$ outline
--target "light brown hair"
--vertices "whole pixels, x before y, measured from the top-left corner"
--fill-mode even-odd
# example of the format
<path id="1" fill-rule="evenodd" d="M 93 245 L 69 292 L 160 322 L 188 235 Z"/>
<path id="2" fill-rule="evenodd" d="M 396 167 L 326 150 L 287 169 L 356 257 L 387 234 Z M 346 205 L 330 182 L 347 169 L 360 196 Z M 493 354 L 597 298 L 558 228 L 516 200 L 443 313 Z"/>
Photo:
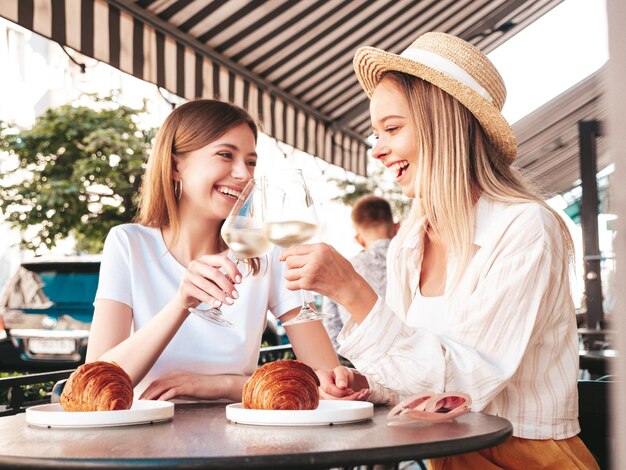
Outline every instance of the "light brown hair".
<path id="1" fill-rule="evenodd" d="M 567 226 L 560 216 L 540 198 L 537 192 L 511 164 L 510 159 L 495 149 L 486 136 L 480 124 L 465 106 L 441 89 L 417 77 L 398 72 L 389 72 L 383 77 L 395 84 L 407 99 L 411 112 L 410 119 L 414 128 L 417 150 L 415 186 L 416 199 L 406 224 L 402 226 L 399 236 L 402 240 L 411 229 L 411 224 L 424 215 L 434 229 L 445 241 L 460 261 L 453 278 L 456 282 L 471 260 L 474 228 L 472 213 L 473 206 L 482 194 L 495 200 L 509 203 L 536 202 L 553 214 L 560 227 L 564 243 L 571 258 L 573 254 L 573 242 Z"/>
<path id="2" fill-rule="evenodd" d="M 142 181 L 138 209 L 134 222 L 151 227 L 170 227 L 175 242 L 179 233 L 178 206 L 174 191 L 173 168 L 175 155 L 179 157 L 201 148 L 218 139 L 231 129 L 242 124 L 248 125 L 253 133 L 256 142 L 258 135 L 257 125 L 246 111 L 232 104 L 209 99 L 198 99 L 186 103 L 176 108 L 170 113 L 157 133 L 152 151 L 148 159 L 146 171 Z M 251 260 L 254 273 L 258 272 L 258 260 Z M 225 250 L 227 246 L 220 236 L 220 250 Z"/>

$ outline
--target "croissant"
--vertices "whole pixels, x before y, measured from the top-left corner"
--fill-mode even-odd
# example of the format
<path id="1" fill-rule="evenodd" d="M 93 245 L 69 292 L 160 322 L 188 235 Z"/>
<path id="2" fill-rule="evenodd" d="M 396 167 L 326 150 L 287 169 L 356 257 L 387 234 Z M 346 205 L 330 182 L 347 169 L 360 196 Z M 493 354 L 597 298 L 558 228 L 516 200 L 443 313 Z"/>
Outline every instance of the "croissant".
<path id="1" fill-rule="evenodd" d="M 125 371 L 115 363 L 97 361 L 90 363 L 84 364 L 71 374 L 63 389 L 60 399 L 60 403 L 65 411 L 95 411 L 126 410 L 131 407 L 133 399 L 133 388 L 131 379 Z"/>
<path id="2" fill-rule="evenodd" d="M 317 408 L 319 404 L 319 396 L 318 387 L 320 383 L 318 377 L 310 367 L 298 360 L 283 360 L 265 364 L 256 371 L 245 384 L 243 389 L 242 400 L 244 408 L 274 410 L 312 410 Z"/>

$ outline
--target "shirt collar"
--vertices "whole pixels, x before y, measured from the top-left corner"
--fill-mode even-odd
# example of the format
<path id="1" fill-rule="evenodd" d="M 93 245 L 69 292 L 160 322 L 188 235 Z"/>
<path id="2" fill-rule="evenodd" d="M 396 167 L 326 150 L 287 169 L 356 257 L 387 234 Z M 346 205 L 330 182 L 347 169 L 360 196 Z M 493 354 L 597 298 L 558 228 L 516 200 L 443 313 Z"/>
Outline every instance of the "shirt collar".
<path id="1" fill-rule="evenodd" d="M 474 221 L 474 231 L 473 242 L 475 245 L 482 246 L 488 241 L 490 232 L 494 224 L 494 219 L 500 216 L 503 206 L 493 199 L 483 195 L 480 198 L 473 209 Z M 424 230 L 426 225 L 426 217 L 421 217 L 415 224 L 414 228 L 405 238 L 402 244 L 402 248 L 414 248 L 423 241 Z"/>
<path id="2" fill-rule="evenodd" d="M 483 195 L 479 200 L 474 208 L 475 219 L 474 232 L 474 238 L 473 243 L 479 246 L 483 246 L 488 242 L 494 228 L 498 226 L 498 221 L 502 221 L 503 213 L 508 205 Z"/>

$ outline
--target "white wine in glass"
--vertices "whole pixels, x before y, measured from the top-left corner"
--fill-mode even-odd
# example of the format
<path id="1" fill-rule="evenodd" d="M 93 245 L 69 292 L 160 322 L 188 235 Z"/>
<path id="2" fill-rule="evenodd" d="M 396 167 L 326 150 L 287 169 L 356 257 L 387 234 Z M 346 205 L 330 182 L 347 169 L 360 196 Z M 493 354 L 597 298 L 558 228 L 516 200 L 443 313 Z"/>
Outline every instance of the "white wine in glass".
<path id="1" fill-rule="evenodd" d="M 319 225 L 314 205 L 307 186 L 300 170 L 274 171 L 271 176 L 263 177 L 264 219 L 265 234 L 271 242 L 284 248 L 304 243 L 316 235 L 319 230 Z M 283 324 L 287 326 L 311 321 L 320 320 L 332 315 L 318 312 L 306 301 L 305 292 L 301 290 L 302 304 L 301 309 L 297 316 Z"/>
<path id="2" fill-rule="evenodd" d="M 259 181 L 252 179 L 247 183 L 222 227 L 221 232 L 222 237 L 229 248 L 228 253 L 229 258 L 233 256 L 238 260 L 243 260 L 263 256 L 269 252 L 272 246 L 265 234 L 263 222 L 263 200 Z M 222 312 L 219 308 L 214 307 L 209 309 L 191 308 L 191 312 L 207 320 L 225 327 L 235 328 L 234 324 L 225 318 Z"/>
<path id="3" fill-rule="evenodd" d="M 309 240 L 315 236 L 319 230 L 319 225 L 314 223 L 298 221 L 279 221 L 275 222 L 270 222 L 266 223 L 266 229 L 267 237 L 275 244 L 285 248 L 303 243 Z"/>
<path id="4" fill-rule="evenodd" d="M 226 223 L 222 230 L 222 236 L 229 248 L 236 258 L 241 260 L 263 256 L 271 249 L 271 243 L 266 236 L 263 228 L 234 228 L 237 227 L 245 227 L 247 221 L 243 218 L 244 220 L 235 220 L 227 226 Z M 241 219 L 241 217 L 236 218 Z"/>

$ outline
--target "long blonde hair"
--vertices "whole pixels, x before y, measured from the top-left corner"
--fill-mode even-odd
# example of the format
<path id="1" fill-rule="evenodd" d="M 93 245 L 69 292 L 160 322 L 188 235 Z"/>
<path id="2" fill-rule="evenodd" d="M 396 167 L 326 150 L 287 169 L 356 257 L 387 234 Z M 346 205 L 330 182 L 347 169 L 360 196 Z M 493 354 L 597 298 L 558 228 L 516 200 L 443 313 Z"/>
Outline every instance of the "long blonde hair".
<path id="1" fill-rule="evenodd" d="M 147 163 L 147 169 L 142 181 L 137 214 L 134 221 L 145 226 L 161 228 L 166 226 L 171 228 L 173 244 L 177 239 L 180 229 L 177 199 L 175 195 L 173 175 L 174 155 L 181 156 L 201 148 L 218 139 L 232 128 L 242 124 L 247 124 L 253 133 L 256 142 L 258 135 L 257 125 L 246 111 L 234 105 L 214 100 L 198 99 L 186 103 L 173 110 L 165 120 L 155 137 L 155 142 Z M 251 260 L 254 273 L 258 272 L 258 260 Z M 219 236 L 219 249 L 224 251 L 227 247 Z"/>
<path id="2" fill-rule="evenodd" d="M 424 215 L 438 236 L 442 238 L 458 261 L 451 285 L 453 287 L 471 260 L 473 253 L 474 222 L 472 212 L 475 203 L 482 194 L 498 201 L 512 203 L 535 202 L 543 206 L 554 215 L 559 224 L 565 245 L 571 258 L 573 254 L 573 242 L 565 222 L 541 197 L 504 155 L 500 154 L 490 143 L 477 119 L 457 100 L 441 89 L 417 77 L 399 72 L 388 72 L 383 78 L 393 82 L 404 94 L 409 104 L 418 153 L 417 158 L 415 184 L 416 199 L 407 218 L 398 235 L 401 241 L 412 230 L 412 226 Z"/>

